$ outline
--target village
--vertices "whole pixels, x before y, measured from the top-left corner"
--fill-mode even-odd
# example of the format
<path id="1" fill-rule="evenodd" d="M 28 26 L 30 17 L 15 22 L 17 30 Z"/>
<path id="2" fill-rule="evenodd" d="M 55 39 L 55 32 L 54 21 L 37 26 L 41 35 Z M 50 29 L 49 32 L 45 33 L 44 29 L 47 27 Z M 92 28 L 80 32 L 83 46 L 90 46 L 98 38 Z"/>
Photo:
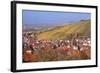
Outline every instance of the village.
<path id="1" fill-rule="evenodd" d="M 51 40 L 39 39 L 37 38 L 38 34 L 39 33 L 31 32 L 32 33 L 28 32 L 24 32 L 22 36 L 23 36 L 23 48 L 22 46 L 23 50 L 23 62 L 42 62 L 55 61 L 76 60 L 83 60 L 90 59 L 91 57 L 91 41 L 90 37 L 83 36 L 79 36 L 78 33 L 71 34 L 71 37 L 69 38 L 58 40 Z"/>

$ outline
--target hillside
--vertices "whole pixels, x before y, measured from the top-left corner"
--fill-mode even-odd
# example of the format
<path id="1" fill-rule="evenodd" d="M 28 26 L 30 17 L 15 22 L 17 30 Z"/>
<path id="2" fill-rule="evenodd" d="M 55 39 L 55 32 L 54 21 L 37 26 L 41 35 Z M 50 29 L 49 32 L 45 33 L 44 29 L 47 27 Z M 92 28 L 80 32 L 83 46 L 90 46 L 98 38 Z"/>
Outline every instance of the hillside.
<path id="1" fill-rule="evenodd" d="M 81 21 L 77 23 L 67 24 L 66 24 L 62 26 L 58 26 L 54 28 L 41 33 L 38 35 L 38 39 L 42 39 L 51 40 L 56 40 L 63 39 L 67 39 L 67 37 L 74 33 L 82 34 L 80 35 L 83 36 L 89 36 L 90 35 L 90 31 L 91 27 L 90 24 L 90 20 L 84 20 L 86 21 Z"/>

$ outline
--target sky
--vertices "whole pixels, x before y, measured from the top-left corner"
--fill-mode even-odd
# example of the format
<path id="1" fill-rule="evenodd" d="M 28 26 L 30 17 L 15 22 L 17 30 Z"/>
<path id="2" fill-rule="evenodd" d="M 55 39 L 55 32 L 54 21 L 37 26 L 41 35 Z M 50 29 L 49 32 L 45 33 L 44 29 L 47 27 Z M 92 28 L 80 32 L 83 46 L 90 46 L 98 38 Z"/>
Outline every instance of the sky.
<path id="1" fill-rule="evenodd" d="M 91 14 L 90 13 L 86 13 L 72 12 L 62 12 L 48 11 L 42 11 L 28 10 L 23 10 L 22 13 L 22 24 L 25 25 L 42 26 L 40 25 L 46 26 L 59 25 L 69 23 L 79 22 L 81 20 L 87 20 L 91 18 Z"/>

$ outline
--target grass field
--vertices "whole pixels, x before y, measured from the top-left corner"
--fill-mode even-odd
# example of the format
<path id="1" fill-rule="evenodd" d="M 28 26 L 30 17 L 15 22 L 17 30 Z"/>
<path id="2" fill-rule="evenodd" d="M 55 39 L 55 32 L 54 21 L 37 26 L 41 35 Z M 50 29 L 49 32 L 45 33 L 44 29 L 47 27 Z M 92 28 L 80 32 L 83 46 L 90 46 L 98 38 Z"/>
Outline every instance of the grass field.
<path id="1" fill-rule="evenodd" d="M 66 25 L 66 24 L 62 26 L 56 27 L 54 28 L 41 33 L 41 34 L 38 35 L 38 39 L 51 40 L 57 40 L 64 39 L 68 36 L 73 33 L 79 33 L 86 36 L 90 35 L 90 21 L 88 20 L 86 21 L 82 21 L 78 23 L 73 24 L 75 23 L 71 24 L 67 25 L 69 24 Z"/>

